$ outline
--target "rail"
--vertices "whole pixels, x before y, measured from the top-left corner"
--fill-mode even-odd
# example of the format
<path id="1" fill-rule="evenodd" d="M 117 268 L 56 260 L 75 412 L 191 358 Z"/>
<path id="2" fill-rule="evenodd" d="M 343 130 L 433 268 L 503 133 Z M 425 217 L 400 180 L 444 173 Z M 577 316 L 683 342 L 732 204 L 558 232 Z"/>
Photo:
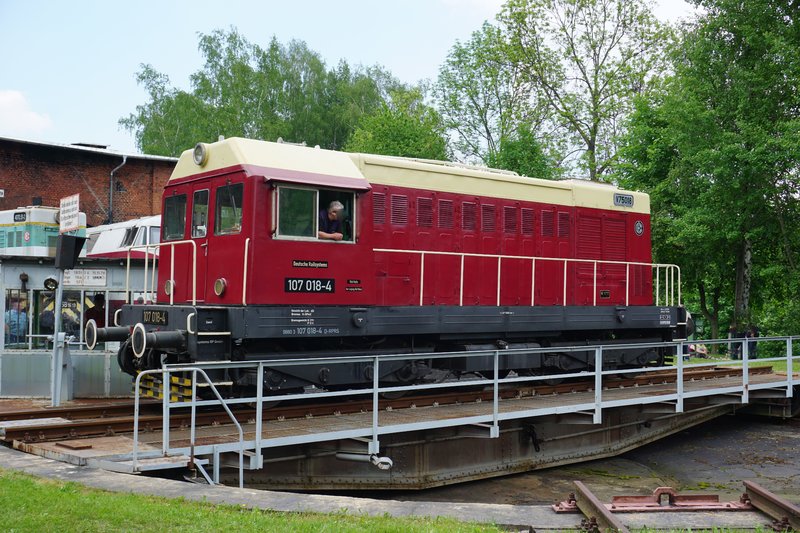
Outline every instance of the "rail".
<path id="1" fill-rule="evenodd" d="M 681 305 L 681 276 L 680 267 L 673 264 L 615 261 L 588 259 L 559 258 L 454 252 L 406 250 L 377 248 L 373 252 L 419 255 L 420 261 L 420 285 L 419 306 L 423 305 L 426 256 L 451 256 L 460 258 L 459 285 L 459 305 L 463 307 L 465 270 L 465 258 L 471 257 L 497 260 L 497 281 L 496 306 L 501 304 L 502 260 L 523 260 L 531 262 L 531 306 L 535 305 L 536 273 L 537 262 L 554 262 L 563 264 L 562 305 L 567 306 L 568 282 L 568 265 L 573 264 L 589 264 L 593 269 L 593 306 L 597 305 L 598 266 L 624 266 L 626 270 L 625 277 L 625 305 L 629 305 L 631 286 L 631 267 L 650 267 L 655 273 L 654 293 L 655 297 L 655 305 Z"/>
<path id="2" fill-rule="evenodd" d="M 494 438 L 500 435 L 500 423 L 507 420 L 559 414 L 580 414 L 595 424 L 601 424 L 604 410 L 631 405 L 658 404 L 673 404 L 675 413 L 683 413 L 686 399 L 717 396 L 748 404 L 753 394 L 766 394 L 772 397 L 792 398 L 794 387 L 800 385 L 800 375 L 792 370 L 800 361 L 800 356 L 793 356 L 793 343 L 800 342 L 800 337 L 767 337 L 733 341 L 741 343 L 742 359 L 688 364 L 684 359 L 688 341 L 625 345 L 583 346 L 464 352 L 270 360 L 243 362 L 210 362 L 195 366 L 166 366 L 162 369 L 143 372 L 136 380 L 137 418 L 140 376 L 146 373 L 163 373 L 166 383 L 171 372 L 200 372 L 208 382 L 207 370 L 217 374 L 228 369 L 254 369 L 256 373 L 256 396 L 222 399 L 212 384 L 217 400 L 197 400 L 194 387 L 190 401 L 172 404 L 168 393 L 164 395 L 162 454 L 213 455 L 215 468 L 212 482 L 218 482 L 218 458 L 220 453 L 238 451 L 240 455 L 240 477 L 245 450 L 251 451 L 260 465 L 263 450 L 272 447 L 303 444 L 323 440 L 355 439 L 367 441 L 367 458 L 379 463 L 380 437 L 388 434 L 445 427 L 474 426 L 488 430 L 487 436 Z M 286 436 L 271 435 L 264 422 L 264 413 L 269 403 L 320 400 L 331 398 L 355 398 L 360 396 L 372 398 L 371 422 L 353 428 L 330 430 L 322 434 Z M 442 419 L 381 423 L 379 400 L 383 394 L 451 389 L 466 386 L 492 387 L 492 401 L 480 413 Z M 170 407 L 176 405 L 193 408 L 220 404 L 224 405 L 229 417 L 234 418 L 228 406 L 246 404 L 256 406 L 252 440 L 245 440 L 241 425 L 235 422 L 239 436 L 238 442 L 196 446 L 194 416 L 191 425 L 191 448 L 169 447 Z M 372 364 L 372 386 L 362 389 L 328 391 L 312 388 L 301 393 L 265 395 L 264 386 L 265 371 L 288 366 L 354 364 Z M 401 386 L 385 386 L 380 383 L 381 366 L 404 361 L 483 357 L 492 357 L 493 373 L 491 377 L 464 381 L 447 381 Z M 565 401 L 556 406 L 518 408 L 514 410 L 500 408 L 500 387 L 507 384 L 533 383 L 568 378 L 594 379 L 593 398 Z M 595 368 L 578 372 L 531 376 L 521 376 L 513 373 L 499 377 L 502 358 L 523 354 L 555 353 L 593 352 L 590 360 Z M 633 398 L 617 398 L 602 386 L 604 378 L 627 374 L 643 374 L 673 369 L 676 373 L 676 381 L 669 389 Z M 602 365 L 606 354 L 633 348 L 652 348 L 674 356 L 674 366 L 662 366 L 603 370 Z M 715 387 L 686 387 L 683 374 L 687 368 L 700 368 L 712 366 L 742 367 L 740 383 L 725 381 Z M 752 380 L 748 369 L 755 363 L 748 355 L 752 342 L 772 344 L 773 351 L 783 351 L 781 356 L 757 359 L 757 364 L 786 362 L 787 374 L 762 374 Z M 730 339 L 695 341 L 706 344 L 728 344 Z M 138 421 L 133 432 L 138 437 Z M 134 454 L 138 451 L 134 440 Z"/>
<path id="3" fill-rule="evenodd" d="M 174 254 L 176 245 L 191 245 L 192 251 L 192 261 L 191 265 L 192 277 L 192 305 L 196 305 L 197 299 L 197 246 L 195 240 L 182 240 L 131 246 L 128 250 L 127 255 L 126 278 L 125 290 L 127 303 L 132 303 L 132 292 L 130 287 L 131 250 L 145 249 L 145 265 L 144 276 L 145 284 L 143 291 L 145 300 L 156 301 L 157 289 L 156 259 L 158 255 L 156 251 L 163 247 L 169 246 L 172 260 L 170 262 L 170 275 L 167 281 L 169 288 L 170 305 L 174 304 L 175 284 L 175 265 Z M 151 279 L 148 285 L 148 272 L 151 257 L 152 261 Z M 153 254 L 149 253 L 152 248 Z"/>

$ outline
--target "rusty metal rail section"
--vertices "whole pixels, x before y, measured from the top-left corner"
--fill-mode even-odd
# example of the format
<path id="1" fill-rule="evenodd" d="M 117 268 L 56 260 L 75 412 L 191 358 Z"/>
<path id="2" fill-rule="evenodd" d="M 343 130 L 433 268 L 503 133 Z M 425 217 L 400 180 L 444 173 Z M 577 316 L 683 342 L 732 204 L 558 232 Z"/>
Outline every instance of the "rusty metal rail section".
<path id="1" fill-rule="evenodd" d="M 654 490 L 652 494 L 643 496 L 637 495 L 613 496 L 610 504 L 605 504 L 580 481 L 575 481 L 576 493 L 570 493 L 567 499 L 551 506 L 556 513 L 582 513 L 584 517 L 581 524 L 581 529 L 594 533 L 609 531 L 627 533 L 630 529 L 614 514 L 635 513 L 667 513 L 693 511 L 701 512 L 706 511 L 725 512 L 734 511 L 758 511 L 773 519 L 771 527 L 774 531 L 800 531 L 800 508 L 767 490 L 754 482 L 745 480 L 743 483 L 746 490 L 737 501 L 722 502 L 717 494 L 696 494 L 682 495 L 670 487 L 660 487 Z"/>
<path id="2" fill-rule="evenodd" d="M 580 481 L 574 482 L 578 494 L 574 499 L 577 507 L 584 515 L 587 518 L 581 523 L 582 528 L 593 533 L 598 532 L 615 531 L 621 533 L 629 533 L 629 529 L 617 519 L 605 505 Z"/>
<path id="3" fill-rule="evenodd" d="M 768 491 L 756 483 L 749 481 L 743 481 L 744 485 L 751 502 L 757 509 L 774 519 L 773 528 L 779 531 L 800 531 L 800 508 Z"/>

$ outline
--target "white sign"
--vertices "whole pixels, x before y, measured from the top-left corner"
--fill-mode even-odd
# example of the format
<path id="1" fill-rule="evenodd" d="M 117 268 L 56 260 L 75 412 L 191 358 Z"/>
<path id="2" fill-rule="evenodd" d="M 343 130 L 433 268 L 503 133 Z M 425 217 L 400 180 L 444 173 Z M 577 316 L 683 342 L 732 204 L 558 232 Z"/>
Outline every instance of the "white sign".
<path id="1" fill-rule="evenodd" d="M 64 286 L 99 287 L 105 287 L 107 282 L 107 269 L 69 269 L 64 271 Z"/>
<path id="2" fill-rule="evenodd" d="M 79 219 L 79 194 L 77 194 L 60 199 L 60 217 L 59 221 L 60 225 L 59 232 L 61 234 L 72 231 L 78 230 L 80 226 Z"/>

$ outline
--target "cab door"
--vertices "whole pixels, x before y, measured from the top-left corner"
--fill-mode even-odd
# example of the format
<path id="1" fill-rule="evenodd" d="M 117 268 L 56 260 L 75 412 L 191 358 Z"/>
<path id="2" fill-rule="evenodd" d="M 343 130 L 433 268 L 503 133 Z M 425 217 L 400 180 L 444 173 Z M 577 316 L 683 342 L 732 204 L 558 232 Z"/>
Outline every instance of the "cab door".
<path id="1" fill-rule="evenodd" d="M 247 236 L 250 228 L 243 228 L 243 214 L 245 199 L 245 183 L 242 175 L 229 178 L 210 190 L 210 212 L 207 244 L 204 248 L 205 252 L 206 279 L 204 284 L 206 303 L 225 304 L 242 304 L 243 292 L 245 270 L 244 266 Z"/>
<path id="2" fill-rule="evenodd" d="M 210 190 L 206 185 L 197 185 L 192 194 L 191 215 L 189 224 L 189 237 L 194 243 L 194 248 L 196 251 L 196 276 L 197 298 L 200 302 L 206 300 L 205 290 L 206 284 L 206 275 L 208 263 L 208 214 Z"/>

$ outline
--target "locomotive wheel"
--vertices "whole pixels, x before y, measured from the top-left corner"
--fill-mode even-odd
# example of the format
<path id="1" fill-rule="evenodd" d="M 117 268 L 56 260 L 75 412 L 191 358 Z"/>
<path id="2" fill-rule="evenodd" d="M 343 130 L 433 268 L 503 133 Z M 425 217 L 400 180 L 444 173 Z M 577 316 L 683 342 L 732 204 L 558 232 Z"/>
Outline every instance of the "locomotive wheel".
<path id="1" fill-rule="evenodd" d="M 137 375 L 136 369 L 134 363 L 134 355 L 130 343 L 129 339 L 122 343 L 117 355 L 118 366 L 126 373 L 134 377 Z"/>

